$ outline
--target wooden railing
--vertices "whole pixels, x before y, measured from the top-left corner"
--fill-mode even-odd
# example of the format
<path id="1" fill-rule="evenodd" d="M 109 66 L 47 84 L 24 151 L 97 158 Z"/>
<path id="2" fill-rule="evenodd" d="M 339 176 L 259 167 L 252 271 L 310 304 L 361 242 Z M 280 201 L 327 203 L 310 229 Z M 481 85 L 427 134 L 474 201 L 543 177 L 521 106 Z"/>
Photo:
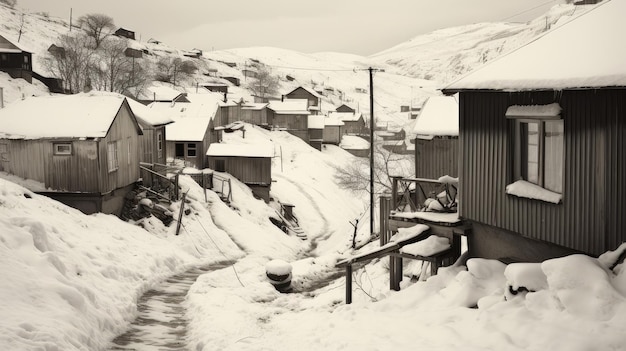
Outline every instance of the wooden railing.
<path id="1" fill-rule="evenodd" d="M 141 163 L 139 167 L 144 186 L 142 188 L 152 194 L 163 199 L 166 199 L 170 201 L 178 201 L 180 192 L 178 169 L 166 165 L 158 164 Z M 167 173 L 176 172 L 173 176 L 168 176 Z"/>
<path id="2" fill-rule="evenodd" d="M 456 182 L 444 182 L 432 179 L 416 178 L 392 177 L 391 206 L 390 211 L 407 211 L 414 212 L 424 210 L 427 206 L 427 198 L 437 202 L 439 206 L 435 206 L 439 212 L 456 212 L 456 207 L 457 203 L 456 199 L 458 190 Z"/>

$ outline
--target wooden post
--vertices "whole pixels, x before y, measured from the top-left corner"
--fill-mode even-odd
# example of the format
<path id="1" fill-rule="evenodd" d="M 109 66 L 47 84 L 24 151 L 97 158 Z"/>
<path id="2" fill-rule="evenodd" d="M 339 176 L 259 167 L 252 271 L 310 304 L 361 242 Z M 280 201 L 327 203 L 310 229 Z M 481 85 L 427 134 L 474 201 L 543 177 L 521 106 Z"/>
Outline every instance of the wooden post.
<path id="1" fill-rule="evenodd" d="M 175 187 L 174 192 L 175 200 L 178 200 L 179 198 L 179 173 L 176 173 L 175 178 Z"/>
<path id="2" fill-rule="evenodd" d="M 402 257 L 398 257 L 390 256 L 390 259 L 394 261 L 394 275 L 393 280 L 394 284 L 391 288 L 396 291 L 400 291 L 400 283 L 402 279 L 403 273 L 402 261 Z"/>
<path id="3" fill-rule="evenodd" d="M 181 200 L 181 204 L 178 219 L 177 226 L 175 235 L 179 235 L 180 230 L 182 223 L 182 216 L 184 211 L 184 207 L 186 195 L 184 192 Z"/>
<path id="4" fill-rule="evenodd" d="M 346 304 L 351 304 L 352 302 L 352 266 L 353 265 L 349 264 L 346 267 Z"/>

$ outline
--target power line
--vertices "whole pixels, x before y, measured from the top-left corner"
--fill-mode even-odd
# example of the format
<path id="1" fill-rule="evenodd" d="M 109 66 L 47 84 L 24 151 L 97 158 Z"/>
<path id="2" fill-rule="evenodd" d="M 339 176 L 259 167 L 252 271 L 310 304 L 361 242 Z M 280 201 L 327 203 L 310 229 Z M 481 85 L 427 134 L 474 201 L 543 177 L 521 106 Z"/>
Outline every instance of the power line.
<path id="1" fill-rule="evenodd" d="M 556 0 L 551 0 L 526 10 L 520 12 L 506 18 L 502 19 L 502 21 L 506 21 L 507 20 L 518 16 L 529 12 L 544 6 L 550 3 L 552 3 Z"/>

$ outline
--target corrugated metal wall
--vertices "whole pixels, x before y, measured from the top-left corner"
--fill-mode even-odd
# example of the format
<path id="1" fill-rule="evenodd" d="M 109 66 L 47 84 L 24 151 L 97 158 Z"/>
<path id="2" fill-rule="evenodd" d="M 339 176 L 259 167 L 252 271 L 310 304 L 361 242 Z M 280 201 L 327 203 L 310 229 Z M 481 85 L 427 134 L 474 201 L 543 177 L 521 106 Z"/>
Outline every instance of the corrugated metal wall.
<path id="1" fill-rule="evenodd" d="M 426 140 L 416 139 L 415 148 L 416 177 L 421 178 L 437 179 L 442 176 L 447 175 L 454 177 L 458 177 L 459 155 L 459 140 L 456 138 L 435 138 L 431 140 Z"/>
<path id="2" fill-rule="evenodd" d="M 461 154 L 460 191 L 461 204 L 460 214 L 466 218 L 574 249 L 594 254 L 599 254 L 626 240 L 626 227 L 621 215 L 626 201 L 624 165 L 625 161 L 626 113 L 624 106 L 626 90 L 602 90 L 510 93 L 500 92 L 462 92 L 460 103 Z M 563 109 L 565 136 L 565 160 L 563 202 L 558 205 L 504 194 L 506 185 L 514 181 L 512 173 L 512 145 L 508 136 L 509 126 L 504 116 L 508 105 L 546 104 L 558 101 Z"/>

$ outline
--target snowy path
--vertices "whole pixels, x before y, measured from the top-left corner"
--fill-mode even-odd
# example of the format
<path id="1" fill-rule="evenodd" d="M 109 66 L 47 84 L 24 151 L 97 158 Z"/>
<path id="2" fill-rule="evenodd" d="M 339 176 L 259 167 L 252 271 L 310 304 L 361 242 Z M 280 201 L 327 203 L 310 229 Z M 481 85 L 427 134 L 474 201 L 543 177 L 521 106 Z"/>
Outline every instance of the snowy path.
<path id="1" fill-rule="evenodd" d="M 171 277 L 165 281 L 157 288 L 147 291 L 139 300 L 137 305 L 138 311 L 138 316 L 130 326 L 128 331 L 114 339 L 110 350 L 134 350 L 138 351 L 161 350 L 177 350 L 186 349 L 187 321 L 185 317 L 185 309 L 182 304 L 191 285 L 195 282 L 199 275 L 229 266 L 233 262 L 222 262 L 199 268 L 194 268 L 180 274 Z"/>

